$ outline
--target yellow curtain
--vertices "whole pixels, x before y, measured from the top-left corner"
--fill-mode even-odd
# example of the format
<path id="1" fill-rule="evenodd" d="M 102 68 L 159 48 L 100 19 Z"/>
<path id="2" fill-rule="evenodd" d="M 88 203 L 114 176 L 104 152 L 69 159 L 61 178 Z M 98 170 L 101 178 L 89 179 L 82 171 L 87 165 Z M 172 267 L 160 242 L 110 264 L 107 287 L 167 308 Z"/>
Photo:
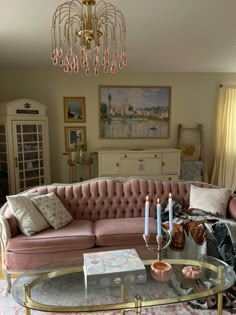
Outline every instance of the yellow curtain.
<path id="1" fill-rule="evenodd" d="M 236 86 L 231 86 L 227 85 L 220 88 L 219 95 L 217 118 L 216 135 L 216 148 L 215 159 L 212 178 L 211 182 L 222 187 L 236 188 Z"/>

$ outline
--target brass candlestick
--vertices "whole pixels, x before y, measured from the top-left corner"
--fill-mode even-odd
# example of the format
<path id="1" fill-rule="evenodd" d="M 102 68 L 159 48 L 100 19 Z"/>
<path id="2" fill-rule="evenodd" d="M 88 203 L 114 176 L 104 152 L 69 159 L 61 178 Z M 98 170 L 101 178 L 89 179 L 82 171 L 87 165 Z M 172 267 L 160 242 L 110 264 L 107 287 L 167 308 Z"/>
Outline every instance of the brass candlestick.
<path id="1" fill-rule="evenodd" d="M 167 240 L 164 240 L 163 235 L 156 236 L 157 246 L 154 247 L 150 245 L 150 235 L 143 235 L 143 236 L 146 246 L 150 251 L 158 253 L 157 254 L 157 260 L 160 261 L 161 261 L 162 257 L 162 251 L 167 248 L 170 244 L 172 239 L 173 231 L 167 230 L 162 227 L 162 231 L 164 231 L 164 235 L 168 235 Z"/>

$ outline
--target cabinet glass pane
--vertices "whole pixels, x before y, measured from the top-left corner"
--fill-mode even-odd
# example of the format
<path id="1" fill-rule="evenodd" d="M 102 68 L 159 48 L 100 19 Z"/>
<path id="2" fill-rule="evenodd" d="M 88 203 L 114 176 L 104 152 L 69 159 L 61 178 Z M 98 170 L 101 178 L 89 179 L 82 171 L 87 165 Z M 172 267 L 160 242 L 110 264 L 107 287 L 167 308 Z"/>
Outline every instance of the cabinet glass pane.
<path id="1" fill-rule="evenodd" d="M 20 163 L 23 159 L 23 157 L 22 153 L 19 153 L 18 156 L 18 160 Z"/>
<path id="2" fill-rule="evenodd" d="M 38 153 L 36 152 L 25 152 L 24 155 L 24 160 L 33 160 L 38 159 Z"/>
<path id="3" fill-rule="evenodd" d="M 37 125 L 23 125 L 22 128 L 22 132 L 25 133 L 37 133 Z"/>
<path id="4" fill-rule="evenodd" d="M 0 142 L 0 152 L 5 152 L 6 150 L 6 145 L 5 144 L 1 144 Z"/>
<path id="5" fill-rule="evenodd" d="M 0 160 L 6 162 L 7 162 L 7 153 L 5 152 L 0 152 Z"/>
<path id="6" fill-rule="evenodd" d="M 0 134 L 0 142 L 2 143 L 6 143 L 6 138 L 5 134 Z"/>
<path id="7" fill-rule="evenodd" d="M 37 134 L 23 134 L 23 141 L 26 142 L 36 142 L 37 140 Z"/>
<path id="8" fill-rule="evenodd" d="M 27 170 L 26 169 L 25 176 L 27 179 L 34 178 L 39 176 L 39 174 L 38 170 Z"/>
<path id="9" fill-rule="evenodd" d="M 17 133 L 21 133 L 21 125 L 17 125 L 16 127 L 16 131 Z"/>
<path id="10" fill-rule="evenodd" d="M 22 145 L 20 144 L 18 144 L 18 152 L 22 152 Z"/>
<path id="11" fill-rule="evenodd" d="M 20 143 L 22 142 L 22 136 L 21 135 L 17 135 L 17 142 Z"/>
<path id="12" fill-rule="evenodd" d="M 35 186 L 40 185 L 40 181 L 39 178 L 33 178 L 35 179 L 30 179 L 25 181 L 26 187 L 27 188 Z"/>

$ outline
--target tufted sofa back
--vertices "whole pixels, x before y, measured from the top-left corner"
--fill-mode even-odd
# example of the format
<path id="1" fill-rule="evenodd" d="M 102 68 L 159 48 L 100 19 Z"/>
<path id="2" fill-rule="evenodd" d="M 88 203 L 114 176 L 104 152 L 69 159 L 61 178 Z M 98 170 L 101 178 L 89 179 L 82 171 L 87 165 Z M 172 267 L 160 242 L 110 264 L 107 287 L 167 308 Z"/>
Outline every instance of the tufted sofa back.
<path id="1" fill-rule="evenodd" d="M 135 178 L 130 178 L 126 180 L 107 178 L 98 178 L 87 181 L 74 184 L 55 184 L 38 187 L 28 190 L 28 192 L 38 192 L 42 194 L 53 192 L 58 196 L 64 205 L 70 212 L 75 219 L 84 219 L 94 221 L 101 219 L 124 218 L 140 217 L 144 215 L 144 205 L 147 194 L 149 196 L 150 208 L 150 216 L 155 216 L 157 199 L 158 197 L 163 205 L 167 200 L 171 191 L 173 200 L 178 200 L 187 208 L 189 204 L 189 195 L 191 182 L 166 182 Z M 13 216 L 8 206 L 3 207 L 2 214 L 6 217 L 10 225 L 12 235 L 17 234 L 17 222 Z M 194 184 L 200 187 L 214 188 L 215 186 L 205 183 L 198 183 L 194 182 Z"/>

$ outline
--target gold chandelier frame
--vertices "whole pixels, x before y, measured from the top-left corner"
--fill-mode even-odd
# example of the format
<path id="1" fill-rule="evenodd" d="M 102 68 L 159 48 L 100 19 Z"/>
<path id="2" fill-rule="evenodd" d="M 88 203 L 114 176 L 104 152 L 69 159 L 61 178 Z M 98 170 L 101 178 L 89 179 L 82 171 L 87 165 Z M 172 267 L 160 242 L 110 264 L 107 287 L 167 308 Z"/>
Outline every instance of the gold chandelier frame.
<path id="1" fill-rule="evenodd" d="M 52 42 L 52 52 L 51 57 L 54 65 L 58 65 L 64 68 L 64 72 L 78 72 L 81 68 L 88 75 L 90 75 L 92 67 L 94 71 L 94 75 L 98 75 L 100 66 L 102 66 L 104 73 L 116 73 L 118 69 L 127 66 L 126 39 L 126 25 L 124 16 L 120 10 L 112 4 L 100 0 L 97 5 L 96 0 L 71 0 L 58 6 L 53 16 L 51 32 Z"/>

